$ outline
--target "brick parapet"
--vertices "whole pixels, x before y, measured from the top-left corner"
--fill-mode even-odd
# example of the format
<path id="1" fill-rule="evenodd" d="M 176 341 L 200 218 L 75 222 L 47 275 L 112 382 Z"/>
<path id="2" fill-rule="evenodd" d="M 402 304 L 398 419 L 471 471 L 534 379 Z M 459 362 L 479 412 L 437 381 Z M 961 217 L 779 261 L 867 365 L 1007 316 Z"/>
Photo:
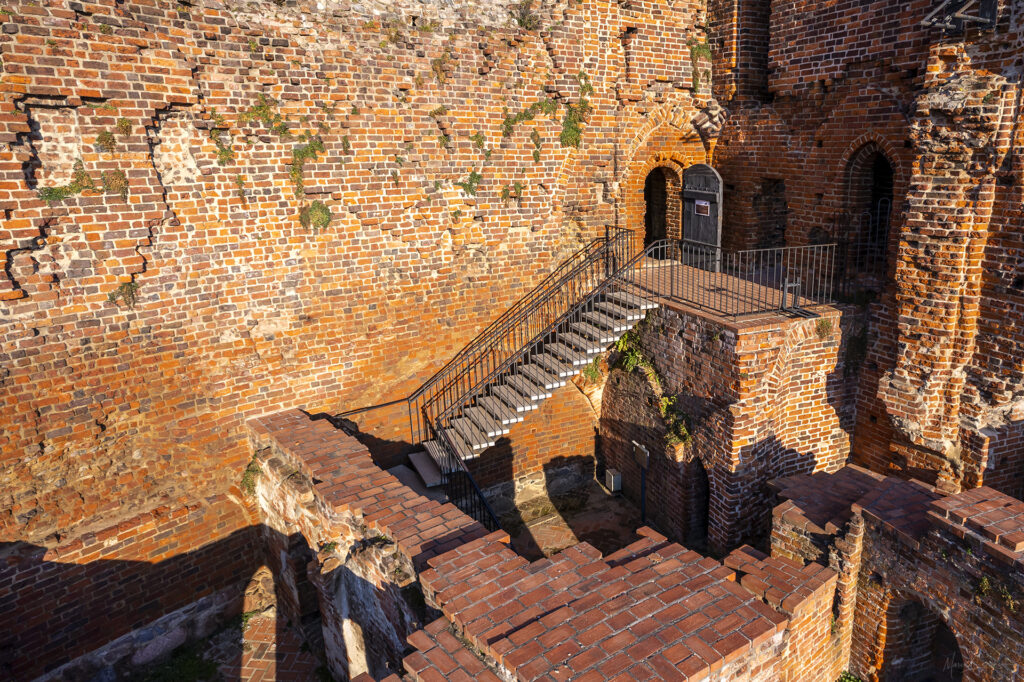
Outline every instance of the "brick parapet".
<path id="1" fill-rule="evenodd" d="M 729 554 L 724 561 L 726 566 L 736 571 L 741 585 L 757 597 L 789 618 L 780 662 L 781 680 L 800 682 L 807 680 L 831 680 L 838 676 L 839 670 L 834 652 L 836 647 L 833 637 L 832 608 L 838 577 L 837 573 L 827 566 L 812 562 L 805 565 L 801 561 L 767 555 L 749 546 L 743 546 Z"/>
<path id="2" fill-rule="evenodd" d="M 985 553 L 1008 570 L 1024 575 L 1024 503 L 985 486 L 942 498 L 932 502 L 927 513 L 928 518 L 937 528 L 981 548 Z"/>
<path id="3" fill-rule="evenodd" d="M 355 516 L 368 528 L 393 539 L 416 569 L 425 567 L 429 559 L 486 532 L 483 526 L 449 503 L 442 504 L 417 494 L 374 463 L 366 447 L 353 436 L 338 428 L 325 419 L 315 419 L 298 410 L 290 410 L 249 421 L 255 449 L 270 448 L 295 466 L 309 479 L 317 508 L 327 526 L 344 514 Z"/>

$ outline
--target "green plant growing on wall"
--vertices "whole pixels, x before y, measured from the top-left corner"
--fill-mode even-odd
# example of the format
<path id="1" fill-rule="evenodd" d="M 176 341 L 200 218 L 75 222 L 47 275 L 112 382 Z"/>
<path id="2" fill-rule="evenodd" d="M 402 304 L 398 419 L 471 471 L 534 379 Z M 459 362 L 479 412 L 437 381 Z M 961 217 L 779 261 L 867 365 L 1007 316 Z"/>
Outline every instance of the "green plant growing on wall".
<path id="1" fill-rule="evenodd" d="M 584 367 L 581 373 L 584 378 L 588 383 L 595 384 L 601 379 L 600 362 L 600 358 L 596 357 Z"/>
<path id="2" fill-rule="evenodd" d="M 580 87 L 580 98 L 576 103 L 568 102 L 566 106 L 566 111 L 562 121 L 562 130 L 560 136 L 560 142 L 563 147 L 579 147 L 581 142 L 582 134 L 581 124 L 585 122 L 592 110 L 588 96 L 593 94 L 594 90 L 589 78 L 583 71 L 576 76 Z"/>
<path id="3" fill-rule="evenodd" d="M 639 367 L 645 374 L 648 382 L 657 397 L 657 408 L 666 428 L 665 442 L 667 446 L 686 445 L 692 440 L 689 417 L 679 407 L 675 396 L 664 395 L 664 382 L 651 361 L 646 356 L 642 348 L 639 328 L 629 331 L 616 341 L 615 349 L 619 354 L 614 366 L 628 373 Z M 645 321 L 644 325 L 650 323 Z"/>
<path id="4" fill-rule="evenodd" d="M 321 546 L 320 551 L 323 552 L 330 553 L 335 551 L 339 545 L 337 541 L 331 541 Z"/>
<path id="5" fill-rule="evenodd" d="M 296 198 L 304 195 L 303 169 L 306 162 L 317 158 L 318 154 L 326 152 L 321 138 L 307 134 L 303 134 L 302 139 L 304 143 L 293 148 L 292 153 L 292 162 L 288 165 L 289 176 L 293 184 Z"/>
<path id="6" fill-rule="evenodd" d="M 114 134 L 110 131 L 102 131 L 97 134 L 95 145 L 103 152 L 112 152 L 116 145 L 116 139 Z"/>
<path id="7" fill-rule="evenodd" d="M 241 114 L 238 119 L 243 123 L 249 123 L 253 121 L 260 121 L 273 132 L 284 138 L 289 138 L 291 134 L 287 123 L 276 109 L 277 102 L 260 92 L 257 96 L 257 103 Z"/>
<path id="8" fill-rule="evenodd" d="M 428 114 L 431 118 L 438 118 L 447 114 L 449 110 L 446 106 L 441 105 L 431 110 Z"/>
<path id="9" fill-rule="evenodd" d="M 522 0 L 512 5 L 509 10 L 510 15 L 514 23 L 520 28 L 527 31 L 539 30 L 541 27 L 541 21 L 540 17 L 533 9 L 533 0 Z"/>
<path id="10" fill-rule="evenodd" d="M 815 330 L 817 337 L 821 340 L 827 339 L 832 335 L 833 329 L 833 324 L 832 320 L 825 318 L 819 318 L 815 325 Z"/>
<path id="11" fill-rule="evenodd" d="M 976 583 L 974 587 L 974 593 L 978 599 L 979 598 L 987 596 L 992 590 L 991 583 L 987 576 L 982 576 Z"/>
<path id="12" fill-rule="evenodd" d="M 233 150 L 229 144 L 225 143 L 222 137 L 222 131 L 218 129 L 210 129 L 209 136 L 216 149 L 216 157 L 218 165 L 224 166 L 229 164 L 234 158 L 234 154 Z"/>
<path id="13" fill-rule="evenodd" d="M 121 117 L 117 119 L 116 126 L 117 130 L 120 135 L 125 137 L 130 135 L 132 131 L 132 127 L 131 123 L 129 119 L 125 117 Z"/>
<path id="14" fill-rule="evenodd" d="M 524 186 L 518 181 L 503 187 L 501 195 L 502 201 L 507 204 L 512 199 L 521 200 Z"/>
<path id="15" fill-rule="evenodd" d="M 1009 588 L 1005 585 L 1001 584 L 998 589 L 999 595 L 1003 602 L 1010 611 L 1013 612 L 1017 611 L 1018 604 Z"/>
<path id="16" fill-rule="evenodd" d="M 452 54 L 450 49 L 446 48 L 441 56 L 431 60 L 431 71 L 439 84 L 444 85 L 448 76 L 447 72 L 450 67 L 452 61 Z"/>
<path id="17" fill-rule="evenodd" d="M 440 147 L 447 149 L 451 145 L 452 139 L 448 134 L 443 134 L 438 136 L 437 140 Z"/>
<path id="18" fill-rule="evenodd" d="M 109 302 L 116 304 L 119 301 L 123 302 L 129 309 L 134 309 L 135 304 L 137 299 L 137 295 L 140 285 L 133 281 L 122 283 L 114 290 L 108 294 L 107 298 Z"/>
<path id="19" fill-rule="evenodd" d="M 535 163 L 539 163 L 541 158 L 542 140 L 539 131 L 535 128 L 530 135 L 530 139 L 534 146 L 534 149 L 532 153 L 533 159 Z"/>
<path id="20" fill-rule="evenodd" d="M 475 147 L 483 152 L 485 158 L 491 158 L 492 150 L 486 148 L 486 137 L 483 133 L 478 131 L 469 138 Z"/>
<path id="21" fill-rule="evenodd" d="M 105 193 L 119 195 L 123 201 L 126 201 L 129 193 L 129 184 L 126 174 L 119 169 L 114 171 L 104 171 L 101 176 L 101 182 Z"/>
<path id="22" fill-rule="evenodd" d="M 863 680 L 852 673 L 847 671 L 842 672 L 836 682 L 863 682 Z"/>
<path id="23" fill-rule="evenodd" d="M 510 137 L 514 132 L 515 126 L 526 121 L 533 120 L 537 115 L 542 114 L 553 116 L 557 111 L 558 105 L 556 101 L 546 97 L 538 100 L 525 109 L 511 115 L 507 107 L 503 108 L 504 118 L 501 125 L 503 137 Z"/>
<path id="24" fill-rule="evenodd" d="M 694 90 L 699 90 L 701 85 L 700 66 L 700 60 L 703 58 L 711 61 L 713 56 L 711 48 L 708 44 L 699 42 L 698 40 L 692 38 L 686 42 L 689 48 L 691 61 L 693 86 Z"/>
<path id="25" fill-rule="evenodd" d="M 458 187 L 471 196 L 475 196 L 478 190 L 478 186 L 482 179 L 482 175 L 475 170 L 470 172 L 470 173 L 466 180 L 454 183 Z"/>
<path id="26" fill-rule="evenodd" d="M 237 189 L 237 195 L 239 199 L 245 200 L 246 197 L 245 192 L 246 180 L 244 175 L 238 174 L 240 175 L 236 175 L 235 182 Z"/>
<path id="27" fill-rule="evenodd" d="M 73 163 L 72 178 L 70 183 L 60 186 L 40 188 L 37 192 L 38 198 L 51 204 L 62 201 L 69 197 L 84 191 L 96 189 L 92 179 L 84 169 L 84 165 L 82 159 L 78 159 Z"/>
<path id="28" fill-rule="evenodd" d="M 332 218 L 330 210 L 323 202 L 316 200 L 300 211 L 300 224 L 307 229 L 319 230 L 324 229 L 328 226 Z"/>
<path id="29" fill-rule="evenodd" d="M 252 496 L 255 494 L 257 481 L 262 471 L 254 456 L 248 463 L 242 475 L 240 483 L 240 488 L 245 495 Z"/>

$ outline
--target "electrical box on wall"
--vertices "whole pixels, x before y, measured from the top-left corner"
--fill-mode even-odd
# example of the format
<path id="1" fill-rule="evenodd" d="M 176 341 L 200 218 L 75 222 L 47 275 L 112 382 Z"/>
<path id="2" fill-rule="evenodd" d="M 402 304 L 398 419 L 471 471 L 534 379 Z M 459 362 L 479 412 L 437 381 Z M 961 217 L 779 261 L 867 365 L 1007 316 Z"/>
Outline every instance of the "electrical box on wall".
<path id="1" fill-rule="evenodd" d="M 605 487 L 612 492 L 619 492 L 621 489 L 621 473 L 614 469 L 607 469 L 605 473 Z"/>

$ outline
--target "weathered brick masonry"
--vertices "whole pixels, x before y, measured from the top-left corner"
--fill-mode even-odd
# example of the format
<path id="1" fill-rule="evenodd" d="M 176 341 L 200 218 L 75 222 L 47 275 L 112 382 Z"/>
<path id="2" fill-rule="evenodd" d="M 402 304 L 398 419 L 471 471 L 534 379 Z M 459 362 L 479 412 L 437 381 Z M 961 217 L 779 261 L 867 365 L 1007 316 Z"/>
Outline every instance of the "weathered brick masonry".
<path id="1" fill-rule="evenodd" d="M 0 386 L 4 414 L 2 519 L 5 536 L 39 541 L 91 518 L 124 518 L 176 496 L 200 496 L 236 481 L 246 458 L 242 425 L 247 417 L 300 403 L 314 410 L 361 406 L 405 394 L 564 256 L 611 225 L 642 226 L 642 210 L 623 208 L 620 187 L 643 187 L 642 170 L 655 152 L 682 165 L 705 158 L 692 119 L 706 100 L 710 79 L 694 84 L 687 40 L 703 41 L 698 3 L 554 3 L 516 26 L 502 3 L 471 3 L 414 12 L 402 5 L 249 4 L 245 7 L 157 2 L 121 4 L 13 3 L 3 16 L 0 186 L 4 362 Z M 567 111 L 586 99 L 591 112 L 583 124 L 562 131 Z M 330 223 L 319 227 L 320 206 L 330 210 Z"/>
<path id="2" fill-rule="evenodd" d="M 241 506 L 235 496 L 218 495 L 179 507 L 159 507 L 112 526 L 85 533 L 72 541 L 49 548 L 23 543 L 9 543 L 0 554 L 0 669 L 6 679 L 31 679 L 177 611 L 174 621 L 150 628 L 142 635 L 107 654 L 104 662 L 85 660 L 64 673 L 66 679 L 87 679 L 104 667 L 125 668 L 150 662 L 188 639 L 209 635 L 216 627 L 242 612 L 242 590 L 262 560 L 261 544 L 252 509 Z"/>
<path id="3" fill-rule="evenodd" d="M 771 242 L 781 219 L 787 245 L 855 239 L 859 233 L 869 169 L 863 164 L 880 155 L 892 169 L 892 212 L 886 245 L 887 274 L 870 309 L 867 358 L 861 370 L 854 457 L 872 469 L 918 476 L 952 490 L 980 484 L 997 468 L 987 469 L 984 449 L 1000 440 L 1013 441 L 1021 418 L 1021 359 L 1019 266 L 1022 186 L 1020 113 L 1021 13 L 1013 2 L 1000 2 L 995 30 L 947 36 L 920 23 L 936 4 L 925 1 L 907 3 L 843 1 L 823 5 L 796 0 L 720 3 L 710 43 L 717 47 L 715 95 L 730 110 L 712 159 L 726 182 L 724 243 L 747 247 Z M 1012 469 L 1020 448 L 1000 445 Z"/>
<path id="4" fill-rule="evenodd" d="M 603 464 L 623 472 L 625 493 L 638 500 L 640 495 L 640 468 L 633 455 L 633 440 L 644 445 L 651 454 L 647 496 L 652 521 L 677 541 L 700 544 L 706 539 L 720 552 L 767 535 L 773 496 L 767 485 L 774 477 L 841 468 L 849 452 L 849 433 L 853 420 L 853 392 L 845 370 L 850 320 L 842 324 L 840 311 L 825 311 L 819 319 L 803 320 L 774 315 L 735 323 L 692 309 L 668 305 L 649 315 L 641 333 L 642 347 L 658 372 L 664 395 L 674 398 L 676 406 L 686 417 L 692 440 L 684 445 L 665 445 L 666 425 L 659 411 L 659 399 L 639 369 L 628 375 L 619 369 L 610 373 L 602 396 L 601 437 Z"/>

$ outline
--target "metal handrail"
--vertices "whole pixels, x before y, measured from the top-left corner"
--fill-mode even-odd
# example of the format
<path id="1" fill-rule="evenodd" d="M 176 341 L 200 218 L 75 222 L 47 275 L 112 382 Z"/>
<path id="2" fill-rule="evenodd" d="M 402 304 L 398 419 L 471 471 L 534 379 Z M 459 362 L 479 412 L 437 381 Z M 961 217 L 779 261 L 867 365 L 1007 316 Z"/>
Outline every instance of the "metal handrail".
<path id="1" fill-rule="evenodd" d="M 627 246 L 633 232 L 622 228 L 612 228 L 609 235 L 595 239 L 561 263 L 537 285 L 479 333 L 440 369 L 407 397 L 380 404 L 353 409 L 337 414 L 336 418 L 342 419 L 371 411 L 406 403 L 408 414 L 410 440 L 414 445 L 428 439 L 426 423 L 418 419 L 424 406 L 434 401 L 454 384 L 452 376 L 456 371 L 470 366 L 467 360 L 470 356 L 481 357 L 499 338 L 498 333 L 507 333 L 518 326 L 526 316 L 525 312 L 534 309 L 537 301 L 549 298 L 564 286 L 564 281 L 583 265 L 591 264 L 597 257 L 607 257 L 609 243 L 620 247 Z"/>
<path id="2" fill-rule="evenodd" d="M 405 403 L 409 412 L 410 440 L 414 445 L 433 439 L 442 452 L 439 466 L 449 499 L 490 528 L 497 528 L 497 519 L 448 434 L 452 419 L 496 386 L 501 377 L 512 374 L 558 332 L 583 319 L 583 315 L 612 287 L 648 298 L 686 303 L 734 319 L 745 315 L 779 310 L 804 313 L 813 305 L 831 303 L 835 272 L 835 245 L 728 251 L 707 244 L 660 240 L 631 255 L 632 231 L 620 230 L 612 236 L 592 241 L 548 275 L 541 283 L 489 325 L 409 397 L 386 403 L 384 407 Z M 341 418 L 374 408 L 362 408 L 337 415 Z"/>

